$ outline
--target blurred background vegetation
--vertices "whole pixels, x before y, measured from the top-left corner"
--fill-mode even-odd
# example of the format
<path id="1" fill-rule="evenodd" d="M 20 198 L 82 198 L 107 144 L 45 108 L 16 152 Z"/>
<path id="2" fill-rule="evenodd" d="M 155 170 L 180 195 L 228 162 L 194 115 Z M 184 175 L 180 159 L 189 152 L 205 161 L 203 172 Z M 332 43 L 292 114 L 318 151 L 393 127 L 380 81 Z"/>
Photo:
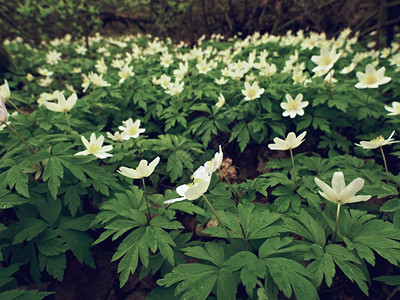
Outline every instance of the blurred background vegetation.
<path id="1" fill-rule="evenodd" d="M 22 0 L 18 1 L 0 0 L 0 42 L 7 38 L 21 37 L 27 42 L 39 45 L 41 41 L 63 36 L 67 33 L 73 34 L 73 38 L 80 38 L 99 32 L 106 35 L 148 33 L 154 36 L 170 37 L 174 40 L 194 41 L 204 34 L 219 33 L 227 37 L 240 33 L 244 35 L 251 34 L 257 31 L 261 33 L 284 34 L 289 30 L 296 31 L 300 29 L 324 32 L 329 36 L 335 35 L 343 29 L 349 26 L 354 32 L 359 31 L 361 37 L 368 35 L 371 31 L 376 31 L 377 48 L 388 44 L 392 41 L 394 33 L 399 31 L 400 17 L 400 0 L 359 0 L 355 1 L 341 0 Z"/>

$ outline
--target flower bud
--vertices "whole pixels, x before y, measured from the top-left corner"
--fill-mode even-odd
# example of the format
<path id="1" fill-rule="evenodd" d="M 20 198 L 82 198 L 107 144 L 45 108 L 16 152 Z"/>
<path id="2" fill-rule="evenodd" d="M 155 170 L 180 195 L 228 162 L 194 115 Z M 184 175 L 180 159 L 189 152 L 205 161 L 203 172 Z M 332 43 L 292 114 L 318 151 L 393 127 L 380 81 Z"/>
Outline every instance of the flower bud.
<path id="1" fill-rule="evenodd" d="M 10 91 L 7 80 L 3 80 L 6 82 L 4 84 L 0 86 L 0 98 L 4 99 L 2 100 L 4 101 L 8 100 L 10 97 Z"/>
<path id="2" fill-rule="evenodd" d="M 6 122 L 7 122 L 8 118 L 8 112 L 6 107 L 4 103 L 4 101 L 0 96 L 0 124 L 2 124 Z"/>

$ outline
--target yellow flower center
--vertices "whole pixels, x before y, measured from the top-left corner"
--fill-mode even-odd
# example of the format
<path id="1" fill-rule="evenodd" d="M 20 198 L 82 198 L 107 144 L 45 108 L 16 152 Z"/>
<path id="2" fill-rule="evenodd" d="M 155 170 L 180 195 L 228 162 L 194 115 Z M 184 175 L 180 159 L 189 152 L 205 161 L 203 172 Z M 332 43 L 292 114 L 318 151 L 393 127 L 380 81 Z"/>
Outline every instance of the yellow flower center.
<path id="1" fill-rule="evenodd" d="M 95 154 L 99 152 L 100 148 L 100 146 L 96 144 L 91 144 L 88 149 L 89 152 L 93 154 Z"/>
<path id="2" fill-rule="evenodd" d="M 371 140 L 371 142 L 375 143 L 379 143 L 384 141 L 384 140 L 383 136 L 380 136 L 376 138 Z"/>
<path id="3" fill-rule="evenodd" d="M 365 79 L 366 84 L 371 85 L 376 83 L 377 81 L 377 77 L 373 74 L 369 74 L 371 75 L 367 75 Z"/>
<path id="4" fill-rule="evenodd" d="M 247 92 L 248 99 L 249 98 L 254 98 L 256 95 L 257 94 L 255 89 L 254 88 L 250 88 Z"/>
<path id="5" fill-rule="evenodd" d="M 129 134 L 133 136 L 133 135 L 137 135 L 138 133 L 138 128 L 134 127 L 130 127 L 128 130 Z"/>
<path id="6" fill-rule="evenodd" d="M 296 102 L 294 101 L 290 101 L 288 104 L 289 109 L 292 110 L 297 110 L 298 106 Z"/>
<path id="7" fill-rule="evenodd" d="M 324 56 L 322 59 L 321 64 L 322 62 L 322 65 L 326 66 L 330 64 L 332 60 L 331 59 L 329 56 Z"/>

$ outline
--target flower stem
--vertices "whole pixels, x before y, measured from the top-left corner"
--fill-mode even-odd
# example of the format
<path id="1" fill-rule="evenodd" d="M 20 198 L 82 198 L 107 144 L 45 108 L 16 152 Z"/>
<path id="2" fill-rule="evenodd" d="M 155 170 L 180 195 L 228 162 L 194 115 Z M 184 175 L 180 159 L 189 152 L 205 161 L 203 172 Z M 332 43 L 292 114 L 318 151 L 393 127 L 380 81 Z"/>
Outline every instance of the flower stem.
<path id="1" fill-rule="evenodd" d="M 150 211 L 149 202 L 147 196 L 146 188 L 144 179 L 142 176 L 142 179 L 141 177 L 143 186 L 145 201 L 146 203 L 148 216 L 147 221 L 147 223 L 148 225 L 151 219 L 151 215 Z"/>
<path id="2" fill-rule="evenodd" d="M 295 185 L 296 190 L 297 188 L 297 182 L 296 173 L 294 161 L 293 153 L 291 148 L 289 148 L 290 153 L 291 157 L 292 164 L 294 177 Z"/>
<path id="3" fill-rule="evenodd" d="M 370 89 L 368 87 L 367 93 L 366 103 L 367 105 L 368 101 L 370 94 Z"/>
<path id="4" fill-rule="evenodd" d="M 340 213 L 341 203 L 338 203 L 337 207 L 336 220 L 335 226 L 335 230 L 333 238 L 333 243 L 337 242 L 336 241 L 337 232 L 339 219 Z"/>
<path id="5" fill-rule="evenodd" d="M 221 225 L 227 234 L 231 243 L 234 244 L 233 239 L 231 235 L 225 226 L 220 218 L 211 204 L 204 194 L 202 195 L 206 202 L 213 212 L 216 217 L 218 221 Z"/>
<path id="6" fill-rule="evenodd" d="M 33 149 L 31 145 L 29 145 L 25 139 L 20 135 L 19 134 L 15 129 L 5 122 L 3 123 L 20 139 L 27 147 L 33 154 L 35 154 L 35 150 Z"/>
<path id="7" fill-rule="evenodd" d="M 385 169 L 386 173 L 386 179 L 388 185 L 389 183 L 389 176 L 387 164 L 384 152 L 383 153 L 383 149 L 381 145 L 380 148 L 379 146 L 382 155 Z"/>
<path id="8" fill-rule="evenodd" d="M 12 99 L 8 99 L 8 101 L 18 113 L 23 114 L 23 112 L 17 107 L 13 101 L 10 100 Z"/>
<path id="9" fill-rule="evenodd" d="M 69 130 L 72 131 L 71 125 L 69 119 L 68 113 L 65 111 L 66 120 L 69 127 Z"/>

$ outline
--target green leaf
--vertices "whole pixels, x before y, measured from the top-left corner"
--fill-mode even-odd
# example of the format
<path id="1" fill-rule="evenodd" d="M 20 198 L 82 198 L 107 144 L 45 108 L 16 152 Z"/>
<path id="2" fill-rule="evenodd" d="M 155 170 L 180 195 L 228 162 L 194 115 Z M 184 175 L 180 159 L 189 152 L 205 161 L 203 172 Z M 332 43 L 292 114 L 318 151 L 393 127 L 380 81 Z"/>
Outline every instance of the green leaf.
<path id="1" fill-rule="evenodd" d="M 54 230 L 50 229 L 48 229 L 43 232 L 37 237 L 34 240 L 39 252 L 46 256 L 53 256 L 58 255 L 61 253 L 63 253 L 69 249 L 64 240 L 63 239 L 58 237 L 58 233 Z"/>
<path id="2" fill-rule="evenodd" d="M 219 269 L 213 266 L 212 266 L 195 263 L 193 264 L 183 264 L 179 265 L 163 278 L 157 281 L 158 285 L 169 287 L 174 284 L 180 282 L 175 289 L 175 295 L 182 294 L 180 299 L 205 300 L 209 296 L 218 279 L 219 273 Z"/>
<path id="3" fill-rule="evenodd" d="M 331 255 L 325 252 L 324 252 L 321 247 L 322 253 L 322 255 L 308 265 L 307 268 L 309 272 L 309 274 L 312 274 L 315 279 L 315 284 L 316 286 L 320 286 L 324 276 L 325 276 L 325 281 L 328 287 L 332 286 L 333 278 L 334 276 L 336 271 L 335 269 L 335 265 L 331 256 Z"/>
<path id="4" fill-rule="evenodd" d="M 41 197 L 40 195 L 36 195 L 35 194 L 33 203 L 37 208 L 41 216 L 47 221 L 50 226 L 54 224 L 54 223 L 58 218 L 60 214 L 61 210 L 61 205 L 60 201 L 52 199 L 49 197 Z"/>
<path id="5" fill-rule="evenodd" d="M 225 260 L 224 252 L 223 247 L 219 244 L 211 242 L 209 243 L 205 243 L 205 249 L 199 246 L 196 246 L 183 249 L 186 255 L 211 262 L 217 266 L 222 267 L 223 264 Z"/>
<path id="6" fill-rule="evenodd" d="M 81 189 L 76 185 L 71 185 L 68 189 L 64 196 L 64 201 L 65 205 L 67 205 L 70 212 L 72 216 L 76 216 L 75 215 L 77 211 L 81 206 L 81 200 L 80 193 Z"/>
<path id="7" fill-rule="evenodd" d="M 93 240 L 88 233 L 74 230 L 65 230 L 59 229 L 59 233 L 73 253 L 80 263 L 84 263 L 93 268 L 95 268 L 95 264 L 90 250 Z"/>
<path id="8" fill-rule="evenodd" d="M 11 189 L 15 187 L 16 191 L 20 194 L 26 197 L 29 197 L 28 180 L 28 176 L 24 173 L 19 165 L 15 165 L 8 170 L 7 175 L 5 179 L 8 185 Z"/>
<path id="9" fill-rule="evenodd" d="M 264 278 L 266 273 L 266 268 L 264 262 L 251 252 L 246 251 L 242 251 L 234 255 L 227 260 L 224 265 L 230 271 L 236 271 L 241 269 L 240 278 L 246 289 L 247 294 L 251 297 L 256 286 L 258 278 Z"/>
<path id="10" fill-rule="evenodd" d="M 48 224 L 41 220 L 34 218 L 25 218 L 21 220 L 11 223 L 8 227 L 6 231 L 7 235 L 13 235 L 13 245 L 19 244 L 26 240 L 29 241 L 36 237 L 48 227 Z"/>
<path id="11" fill-rule="evenodd" d="M 39 254 L 39 266 L 41 271 L 42 271 L 46 268 L 47 273 L 52 276 L 59 281 L 62 281 L 63 279 L 64 272 L 66 268 L 66 257 L 64 253 L 54 256 L 46 256 L 40 253 Z"/>
<path id="12" fill-rule="evenodd" d="M 48 186 L 51 193 L 51 194 L 55 200 L 56 199 L 58 191 L 58 187 L 59 188 L 61 184 L 60 179 L 62 179 L 64 175 L 64 171 L 60 161 L 58 158 L 53 156 L 48 161 L 44 169 L 43 176 L 43 180 L 46 181 L 48 180 Z"/>

